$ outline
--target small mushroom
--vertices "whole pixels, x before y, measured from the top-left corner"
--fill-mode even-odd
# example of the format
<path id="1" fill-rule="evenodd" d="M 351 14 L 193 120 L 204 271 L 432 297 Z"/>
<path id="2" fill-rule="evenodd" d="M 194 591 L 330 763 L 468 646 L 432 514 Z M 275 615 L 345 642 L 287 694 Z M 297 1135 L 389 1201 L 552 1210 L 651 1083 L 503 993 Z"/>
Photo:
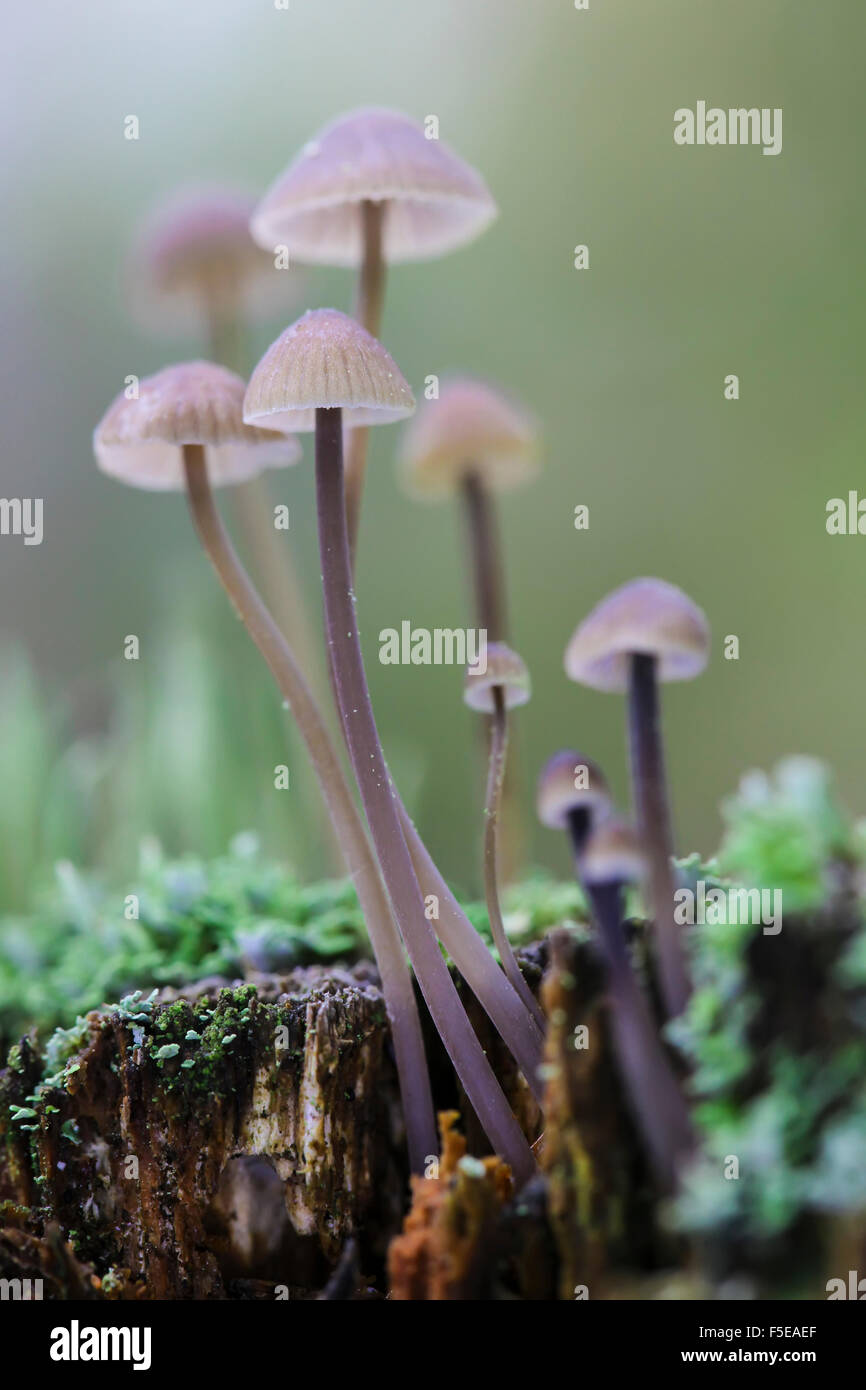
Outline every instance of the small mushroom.
<path id="1" fill-rule="evenodd" d="M 427 138 L 424 127 L 404 114 L 381 108 L 362 108 L 338 117 L 312 139 L 269 189 L 253 214 L 250 231 L 257 242 L 270 250 L 283 243 L 300 263 L 360 268 L 355 318 L 374 336 L 379 334 L 387 264 L 436 258 L 477 237 L 497 215 L 497 207 L 480 175 L 450 150 L 442 140 Z M 358 428 L 350 437 L 346 468 L 347 504 L 351 554 L 354 561 L 366 463 L 366 431 Z"/>
<path id="2" fill-rule="evenodd" d="M 413 1171 L 422 1173 L 426 1156 L 436 1151 L 436 1128 L 424 1047 L 412 984 L 401 943 L 359 815 L 319 707 L 288 645 L 237 557 L 214 502 L 212 486 L 242 482 L 265 466 L 297 462 L 302 450 L 293 438 L 245 425 L 242 418 L 244 383 L 236 375 L 214 364 L 196 362 L 167 368 L 142 382 L 137 400 L 121 394 L 109 409 L 94 434 L 94 452 L 103 471 L 131 485 L 151 490 L 186 490 L 196 532 L 226 592 L 272 672 L 305 740 L 347 867 L 355 885 L 380 970 L 395 1050 Z"/>
<path id="3" fill-rule="evenodd" d="M 646 999 L 635 978 L 623 924 L 624 887 L 641 879 L 646 867 L 642 848 L 629 825 L 612 817 L 601 824 L 587 839 L 580 861 L 580 876 L 589 896 L 608 979 L 614 1041 L 627 1094 L 659 1182 L 667 1193 L 675 1190 L 681 1166 L 693 1150 L 694 1138 L 686 1102 L 664 1049 Z"/>
<path id="4" fill-rule="evenodd" d="M 424 404 L 407 430 L 403 445 L 401 470 L 406 489 L 421 500 L 438 500 L 459 495 L 466 513 L 471 567 L 474 581 L 476 623 L 486 630 L 489 642 L 507 639 L 506 602 L 493 494 L 519 487 L 538 472 L 538 434 L 531 417 L 496 388 L 475 379 L 460 377 L 442 383 L 439 397 Z"/>
<path id="5" fill-rule="evenodd" d="M 612 812 L 612 802 L 606 778 L 597 763 L 575 750 L 566 749 L 558 752 L 549 759 L 539 775 L 536 804 L 539 820 L 549 828 L 568 831 L 575 858 L 579 860 L 591 831 Z"/>
<path id="6" fill-rule="evenodd" d="M 519 1184 L 527 1181 L 535 1169 L 531 1152 L 467 1017 L 429 921 L 403 830 L 373 713 L 358 632 L 350 559 L 343 472 L 343 417 L 349 426 L 386 423 L 409 415 L 415 406 L 408 384 L 384 348 L 356 322 L 333 309 L 307 313 L 271 346 L 251 376 L 244 404 L 245 419 L 252 424 L 277 423 L 286 431 L 315 431 L 316 493 L 326 632 L 338 708 L 359 791 L 391 903 L 430 1013 L 473 1108 L 496 1151 L 510 1164 Z"/>
<path id="7" fill-rule="evenodd" d="M 470 667 L 465 677 L 464 700 L 469 707 L 490 716 L 491 736 L 485 806 L 485 825 L 483 854 L 485 894 L 492 933 L 504 969 L 513 986 L 540 1027 L 544 1028 L 544 1015 L 522 975 L 504 927 L 499 900 L 497 865 L 497 830 L 508 751 L 508 710 L 527 703 L 531 692 L 529 672 L 519 655 L 503 643 L 489 643 L 486 648 L 485 670 Z"/>
<path id="8" fill-rule="evenodd" d="M 664 998 L 670 1016 L 681 1014 L 690 990 L 681 936 L 674 920 L 673 839 L 660 724 L 658 682 L 691 679 L 706 668 L 710 635 L 705 614 L 679 588 L 658 579 L 642 578 L 628 583 L 607 596 L 578 627 L 565 650 L 565 671 L 573 680 L 599 690 L 627 692 L 631 776 L 638 829 L 649 856 L 652 901 Z"/>

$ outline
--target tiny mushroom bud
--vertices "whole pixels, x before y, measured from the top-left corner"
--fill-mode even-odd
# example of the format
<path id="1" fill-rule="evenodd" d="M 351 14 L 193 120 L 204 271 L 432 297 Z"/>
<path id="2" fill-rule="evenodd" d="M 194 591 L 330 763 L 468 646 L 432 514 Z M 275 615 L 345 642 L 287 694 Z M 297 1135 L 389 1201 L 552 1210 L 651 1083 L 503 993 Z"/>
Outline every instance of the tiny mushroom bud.
<path id="1" fill-rule="evenodd" d="M 477 237 L 497 215 L 497 208 L 481 176 L 439 140 L 427 139 L 423 126 L 402 113 L 380 108 L 362 108 L 338 117 L 310 141 L 268 191 L 253 214 L 250 231 L 259 244 L 269 249 L 284 243 L 297 261 L 360 268 L 355 318 L 374 336 L 380 332 L 386 264 L 437 257 Z M 366 431 L 357 429 L 350 438 L 346 478 L 351 553 L 354 558 L 366 460 Z"/>
<path id="2" fill-rule="evenodd" d="M 374 717 L 359 638 L 352 581 L 343 474 L 343 412 L 350 423 L 379 424 L 408 415 L 414 407 L 411 390 L 386 350 L 357 323 L 332 309 L 309 313 L 287 330 L 268 350 L 252 375 L 245 400 L 245 419 L 254 423 L 278 423 L 283 430 L 315 430 L 316 492 L 326 631 L 336 698 L 344 735 L 383 876 L 402 935 L 431 1014 L 475 1112 L 497 1152 L 510 1163 L 518 1183 L 526 1182 L 534 1170 L 533 1157 L 465 1012 L 424 909 L 424 902 L 406 841 Z"/>
<path id="3" fill-rule="evenodd" d="M 623 924 L 624 887 L 643 878 L 646 860 L 640 843 L 628 824 L 610 817 L 588 837 L 580 863 L 580 876 L 588 894 L 607 971 L 614 1041 L 625 1088 L 660 1185 L 669 1193 L 676 1188 L 680 1167 L 692 1151 L 694 1140 L 686 1102 L 667 1056 L 646 999 L 632 969 Z"/>
<path id="4" fill-rule="evenodd" d="M 626 584 L 605 598 L 577 628 L 565 652 L 565 670 L 573 680 L 603 691 L 628 691 L 631 775 L 639 832 L 649 855 L 652 900 L 664 996 L 671 1017 L 681 1013 L 688 996 L 689 985 L 681 939 L 674 920 L 673 841 L 660 726 L 658 682 L 691 679 L 706 667 L 710 636 L 705 615 L 679 588 L 658 579 L 639 579 Z"/>
<path id="5" fill-rule="evenodd" d="M 568 830 L 575 855 L 579 857 L 582 853 L 587 837 L 596 824 L 610 814 L 612 807 L 611 796 L 605 776 L 598 764 L 576 750 L 566 749 L 555 753 L 544 766 L 539 776 L 537 788 L 537 814 L 542 823 L 552 829 Z"/>
<path id="6" fill-rule="evenodd" d="M 492 641 L 506 637 L 505 599 L 493 495 L 522 485 L 538 472 L 538 434 L 534 420 L 496 388 L 475 379 L 460 377 L 444 382 L 438 399 L 424 403 L 405 434 L 401 473 L 408 490 L 417 497 L 432 500 L 460 495 L 466 512 L 476 599 L 476 621 Z"/>
<path id="7" fill-rule="evenodd" d="M 235 483 L 251 477 L 264 465 L 297 461 L 301 451 L 295 439 L 244 424 L 242 416 L 244 382 L 223 367 L 197 362 L 168 368 L 141 382 L 140 398 L 128 401 L 122 394 L 109 409 L 93 436 L 96 459 L 103 470 L 135 487 L 186 490 L 195 529 L 223 587 L 275 677 L 305 740 L 348 870 L 354 882 L 380 968 L 385 999 L 391 1023 L 413 1171 L 423 1171 L 424 1160 L 437 1138 L 422 1035 L 408 967 L 365 831 L 321 713 L 290 648 L 237 557 L 214 502 L 211 483 Z"/>
<path id="8" fill-rule="evenodd" d="M 464 699 L 468 707 L 491 715 L 491 734 L 485 810 L 485 825 L 483 855 L 485 894 L 492 933 L 507 977 L 541 1028 L 545 1017 L 521 973 L 506 933 L 499 902 L 497 863 L 497 829 L 507 759 L 508 737 L 507 710 L 527 703 L 531 694 L 529 672 L 519 655 L 503 643 L 491 643 L 487 645 L 485 670 L 469 667 L 465 678 Z"/>

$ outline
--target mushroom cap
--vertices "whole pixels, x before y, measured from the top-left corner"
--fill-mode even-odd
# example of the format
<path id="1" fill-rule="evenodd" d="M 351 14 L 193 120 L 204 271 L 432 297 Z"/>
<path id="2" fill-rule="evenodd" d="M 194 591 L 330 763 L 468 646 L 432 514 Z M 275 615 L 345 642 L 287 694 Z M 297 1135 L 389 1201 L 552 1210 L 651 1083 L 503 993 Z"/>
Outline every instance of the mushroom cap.
<path id="1" fill-rule="evenodd" d="M 400 469 L 407 490 L 419 498 L 434 500 L 452 495 L 470 470 L 478 474 L 490 490 L 506 491 L 528 481 L 538 470 L 538 433 L 534 420 L 499 390 L 481 380 L 463 376 L 444 381 L 438 398 L 424 403 L 405 434 Z"/>
<path id="2" fill-rule="evenodd" d="M 153 491 L 183 490 L 185 485 L 182 456 L 183 444 L 199 444 L 207 447 L 208 477 L 213 486 L 243 483 L 266 469 L 296 463 L 303 453 L 298 442 L 281 434 L 244 425 L 242 415 L 244 384 L 240 377 L 217 364 L 196 361 L 170 366 L 139 382 L 139 397 L 130 400 L 120 392 L 94 432 L 94 452 L 100 469 L 130 485 Z"/>
<path id="3" fill-rule="evenodd" d="M 371 106 L 339 116 L 312 139 L 269 189 L 251 217 L 251 233 L 258 244 L 269 249 L 284 243 L 299 261 L 321 265 L 358 266 L 363 256 L 360 204 L 364 201 L 388 202 L 383 229 L 383 255 L 391 263 L 437 257 L 479 235 L 499 212 L 481 176 L 438 139 L 427 139 L 422 125 L 402 113 Z"/>
<path id="4" fill-rule="evenodd" d="M 622 820 L 612 818 L 601 823 L 590 835 L 580 859 L 580 876 L 588 884 L 632 883 L 640 881 L 644 876 L 646 869 L 646 857 L 639 840 L 631 826 Z"/>
<path id="5" fill-rule="evenodd" d="M 493 692 L 495 687 L 503 688 L 505 709 L 511 709 L 527 703 L 531 695 L 531 684 L 528 670 L 520 656 L 504 643 L 493 642 L 486 645 L 486 670 L 482 673 L 471 667 L 467 670 L 464 686 L 464 701 L 470 708 L 488 714 L 494 713 L 495 705 Z"/>
<path id="6" fill-rule="evenodd" d="M 655 578 L 642 578 L 627 583 L 604 598 L 577 628 L 566 649 L 564 663 L 566 672 L 571 679 L 599 690 L 623 692 L 628 688 L 631 655 L 644 654 L 656 657 L 658 677 L 663 681 L 687 680 L 697 676 L 706 666 L 709 653 L 709 627 L 703 611 L 676 586 Z"/>
<path id="7" fill-rule="evenodd" d="M 251 375 L 244 402 L 244 419 L 250 424 L 264 425 L 288 433 L 314 430 L 317 408 L 342 408 L 344 426 L 367 426 L 389 423 L 411 414 L 416 405 L 410 387 L 387 351 L 375 338 L 349 316 L 333 309 L 310 310 L 283 332 L 267 350 Z"/>
<path id="8" fill-rule="evenodd" d="M 245 318 L 259 320 L 278 315 L 298 299 L 299 281 L 297 273 L 276 269 L 272 255 L 268 255 L 253 240 L 248 225 L 255 201 L 251 195 L 234 187 L 219 185 L 191 185 L 178 189 L 155 207 L 147 218 L 128 258 L 126 273 L 133 312 L 146 329 L 157 332 L 203 329 L 209 304 L 215 313 L 243 312 Z"/>
<path id="9" fill-rule="evenodd" d="M 538 779 L 536 801 L 537 814 L 543 824 L 553 829 L 562 830 L 567 828 L 569 812 L 582 809 L 607 810 L 611 804 L 610 790 L 601 768 L 591 759 L 572 748 L 556 752 L 543 767 Z M 585 769 L 587 786 L 576 786 L 579 769 Z"/>

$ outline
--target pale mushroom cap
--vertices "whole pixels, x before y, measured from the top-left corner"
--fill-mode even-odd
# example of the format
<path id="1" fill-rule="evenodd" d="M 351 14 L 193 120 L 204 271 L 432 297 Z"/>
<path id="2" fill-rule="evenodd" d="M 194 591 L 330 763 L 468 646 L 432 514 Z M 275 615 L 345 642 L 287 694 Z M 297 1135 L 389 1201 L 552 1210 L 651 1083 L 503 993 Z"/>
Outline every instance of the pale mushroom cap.
<path id="1" fill-rule="evenodd" d="M 483 673 L 471 667 L 467 670 L 464 686 L 464 702 L 472 709 L 489 714 L 494 713 L 495 706 L 493 692 L 495 686 L 503 687 L 505 709 L 515 708 L 528 702 L 531 695 L 531 685 L 529 673 L 521 657 L 504 643 L 493 642 L 486 645 L 486 669 Z"/>
<path id="2" fill-rule="evenodd" d="M 363 108 L 338 117 L 309 142 L 267 192 L 251 218 L 253 239 L 269 250 L 283 243 L 299 261 L 321 265 L 357 266 L 363 257 L 360 206 L 363 201 L 386 202 L 383 231 L 383 255 L 389 263 L 437 257 L 478 236 L 497 215 L 497 207 L 481 176 L 438 139 L 427 139 L 422 125 L 402 113 L 381 108 Z"/>
<path id="3" fill-rule="evenodd" d="M 631 656 L 636 653 L 656 656 L 658 678 L 663 681 L 687 680 L 697 676 L 706 666 L 709 653 L 709 627 L 703 611 L 678 588 L 662 580 L 643 578 L 629 582 L 603 599 L 577 628 L 566 649 L 564 662 L 566 673 L 577 682 L 604 691 L 625 691 L 628 687 Z"/>
<path id="4" fill-rule="evenodd" d="M 215 486 L 242 483 L 264 470 L 297 462 L 302 452 L 298 442 L 281 434 L 249 427 L 242 422 L 243 379 L 219 365 L 198 361 L 170 366 L 140 382 L 138 398 L 128 399 L 122 391 L 107 411 L 94 434 L 94 453 L 101 470 L 135 487 L 157 491 L 181 490 L 185 487 L 182 454 L 183 444 L 205 445 L 209 481 Z"/>
<path id="5" fill-rule="evenodd" d="M 352 318 L 332 308 L 308 311 L 272 344 L 253 371 L 244 400 L 244 418 L 248 423 L 262 425 L 288 433 L 309 431 L 315 428 L 315 411 L 321 408 L 342 408 L 344 426 L 365 426 L 389 423 L 413 413 L 415 402 L 409 385 L 385 348 Z"/>
<path id="6" fill-rule="evenodd" d="M 503 393 L 487 383 L 469 377 L 457 377 L 443 382 L 438 399 L 426 401 L 405 433 L 400 470 L 407 490 L 419 498 L 440 499 L 454 494 L 470 471 L 476 473 L 489 490 L 504 491 L 530 480 L 538 470 L 539 460 L 538 432 L 534 420 Z"/>
<path id="7" fill-rule="evenodd" d="M 611 819 L 602 823 L 591 833 L 580 859 L 580 875 L 586 884 L 636 883 L 642 879 L 646 870 L 646 859 L 638 837 L 626 822 L 616 819 Z"/>
<path id="8" fill-rule="evenodd" d="M 248 227 L 255 200 L 246 192 L 223 185 L 192 185 L 177 190 L 151 211 L 129 256 L 126 271 L 132 309 L 142 325 L 152 331 L 204 330 L 208 313 L 242 313 L 247 320 L 280 316 L 299 296 L 299 274 L 275 268 L 274 258 L 255 244 Z"/>
<path id="9" fill-rule="evenodd" d="M 555 753 L 543 767 L 538 779 L 536 803 L 537 813 L 541 822 L 552 829 L 562 830 L 567 828 L 569 813 L 582 809 L 597 811 L 607 810 L 611 804 L 610 791 L 604 774 L 595 762 L 576 750 L 566 749 Z"/>

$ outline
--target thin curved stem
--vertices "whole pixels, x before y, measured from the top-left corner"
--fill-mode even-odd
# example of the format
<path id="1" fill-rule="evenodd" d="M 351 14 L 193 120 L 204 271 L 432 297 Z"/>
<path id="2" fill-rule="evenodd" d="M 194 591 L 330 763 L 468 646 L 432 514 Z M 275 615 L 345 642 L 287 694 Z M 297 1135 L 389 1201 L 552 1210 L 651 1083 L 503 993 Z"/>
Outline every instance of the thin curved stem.
<path id="1" fill-rule="evenodd" d="M 633 654 L 631 658 L 628 705 L 630 764 L 637 826 L 649 860 L 650 891 L 662 990 L 669 1017 L 675 1017 L 682 1013 L 690 993 L 689 983 L 680 931 L 674 919 L 673 840 L 660 723 L 656 659 L 651 655 Z"/>
<path id="2" fill-rule="evenodd" d="M 383 231 L 386 203 L 364 200 L 360 207 L 363 252 L 358 284 L 355 318 L 374 338 L 379 336 L 385 288 L 386 266 L 383 253 Z M 354 574 L 362 498 L 366 471 L 368 440 L 368 429 L 356 428 L 350 432 L 347 451 L 345 478 L 346 508 L 352 570 Z"/>
<path id="3" fill-rule="evenodd" d="M 380 867 L 402 936 L 432 1017 L 476 1115 L 496 1152 L 510 1164 L 517 1184 L 524 1184 L 536 1171 L 533 1156 L 463 1008 L 433 930 L 425 916 L 424 903 L 404 837 L 372 709 L 357 627 L 346 521 L 343 472 L 341 410 L 320 408 L 316 413 L 316 494 L 326 627 L 334 684 L 346 740 Z"/>
<path id="4" fill-rule="evenodd" d="M 462 488 L 468 528 L 470 558 L 475 596 L 476 620 L 479 627 L 486 629 L 488 641 L 505 641 L 507 629 L 505 595 L 500 545 L 493 501 L 478 472 L 470 466 L 464 474 Z"/>
<path id="5" fill-rule="evenodd" d="M 606 962 L 615 1046 L 631 1108 L 644 1138 L 658 1180 L 666 1192 L 675 1192 L 680 1167 L 694 1148 L 694 1136 L 685 1099 L 665 1053 L 646 999 L 635 978 L 630 961 L 622 923 L 622 884 L 592 884 L 587 889 L 599 933 L 599 942 Z"/>
<path id="6" fill-rule="evenodd" d="M 534 1097 L 541 1105 L 545 1087 L 539 1076 L 543 1050 L 543 1033 L 525 1007 L 505 974 L 496 964 L 490 952 L 458 903 L 429 853 L 395 789 L 395 799 L 404 834 L 418 880 L 425 898 L 435 896 L 439 917 L 433 920 L 437 935 L 463 977 L 490 1018 L 521 1070 Z"/>
<path id="7" fill-rule="evenodd" d="M 356 891 L 376 955 L 391 1027 L 406 1124 L 411 1167 L 416 1172 L 423 1172 L 425 1159 L 439 1150 L 426 1058 L 410 972 L 363 826 L 341 766 L 315 700 L 283 636 L 239 561 L 217 511 L 208 479 L 203 448 L 188 444 L 182 451 L 189 506 L 198 536 L 227 594 L 273 674 L 303 736 Z"/>
<path id="8" fill-rule="evenodd" d="M 491 738 L 488 775 L 486 791 L 483 855 L 485 894 L 491 930 L 505 973 L 526 1007 L 536 1020 L 540 1028 L 544 1028 L 544 1016 L 521 972 L 505 930 L 499 899 L 497 869 L 497 841 L 498 819 L 507 759 L 508 739 L 508 721 L 503 688 L 496 685 L 493 689 L 494 710 L 491 721 Z"/>

